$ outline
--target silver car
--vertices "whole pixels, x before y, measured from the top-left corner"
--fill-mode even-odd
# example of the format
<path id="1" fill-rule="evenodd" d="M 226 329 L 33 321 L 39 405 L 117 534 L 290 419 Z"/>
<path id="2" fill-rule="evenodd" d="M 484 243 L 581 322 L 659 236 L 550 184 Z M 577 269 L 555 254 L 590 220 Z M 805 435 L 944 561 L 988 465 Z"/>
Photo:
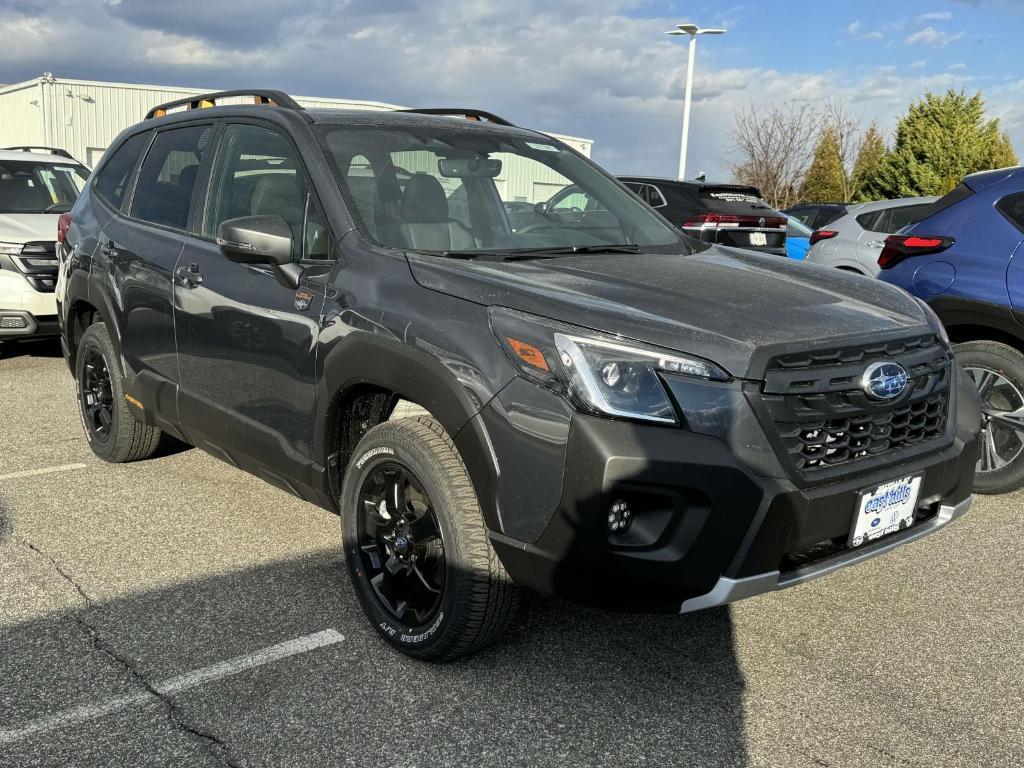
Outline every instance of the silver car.
<path id="1" fill-rule="evenodd" d="M 807 253 L 806 261 L 834 267 L 870 276 L 877 276 L 880 271 L 877 261 L 888 235 L 895 233 L 904 227 L 923 218 L 936 197 L 916 197 L 872 202 L 849 207 L 845 215 L 813 233 L 810 240 L 811 245 Z"/>

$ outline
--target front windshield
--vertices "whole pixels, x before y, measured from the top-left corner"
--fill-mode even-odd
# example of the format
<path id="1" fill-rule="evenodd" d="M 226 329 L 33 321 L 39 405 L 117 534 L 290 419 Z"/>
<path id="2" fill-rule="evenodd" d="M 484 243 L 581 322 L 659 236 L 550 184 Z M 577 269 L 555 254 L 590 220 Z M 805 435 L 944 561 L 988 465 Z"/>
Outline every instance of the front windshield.
<path id="1" fill-rule="evenodd" d="M 630 192 L 587 161 L 553 139 L 513 134 L 464 126 L 453 118 L 450 125 L 318 125 L 319 137 L 335 163 L 335 173 L 362 230 L 375 242 L 388 247 L 455 256 L 461 255 L 621 250 L 666 253 L 691 253 L 689 242 Z"/>
<path id="2" fill-rule="evenodd" d="M 88 178 L 89 172 L 83 166 L 75 164 L 59 164 L 24 160 L 0 161 L 0 213 L 6 214 L 43 213 L 61 213 L 70 211 Z"/>

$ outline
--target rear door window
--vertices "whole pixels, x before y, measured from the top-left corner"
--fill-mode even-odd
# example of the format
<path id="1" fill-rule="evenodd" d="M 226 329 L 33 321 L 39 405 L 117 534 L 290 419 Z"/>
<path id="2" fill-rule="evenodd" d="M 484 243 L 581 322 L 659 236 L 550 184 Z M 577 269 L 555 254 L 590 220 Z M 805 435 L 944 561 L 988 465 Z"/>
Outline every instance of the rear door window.
<path id="1" fill-rule="evenodd" d="M 211 143 L 213 125 L 199 125 L 159 131 L 142 165 L 132 201 L 131 216 L 137 219 L 177 229 L 186 229 L 202 161 Z"/>
<path id="2" fill-rule="evenodd" d="M 93 188 L 97 195 L 114 208 L 120 209 L 123 202 L 134 171 L 140 156 L 152 136 L 151 132 L 143 132 L 130 137 L 119 146 L 97 173 Z"/>

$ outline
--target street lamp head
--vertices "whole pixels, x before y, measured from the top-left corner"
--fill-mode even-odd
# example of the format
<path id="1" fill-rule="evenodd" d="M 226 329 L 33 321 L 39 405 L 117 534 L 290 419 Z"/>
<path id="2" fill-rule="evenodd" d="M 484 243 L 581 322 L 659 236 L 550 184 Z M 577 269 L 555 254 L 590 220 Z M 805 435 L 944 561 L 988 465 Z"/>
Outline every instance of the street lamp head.
<path id="1" fill-rule="evenodd" d="M 716 35 L 724 34 L 727 30 L 720 28 L 700 28 L 698 25 L 691 23 L 678 24 L 676 29 L 666 33 L 669 35 L 676 36 L 687 35 L 694 36 L 707 34 Z"/>

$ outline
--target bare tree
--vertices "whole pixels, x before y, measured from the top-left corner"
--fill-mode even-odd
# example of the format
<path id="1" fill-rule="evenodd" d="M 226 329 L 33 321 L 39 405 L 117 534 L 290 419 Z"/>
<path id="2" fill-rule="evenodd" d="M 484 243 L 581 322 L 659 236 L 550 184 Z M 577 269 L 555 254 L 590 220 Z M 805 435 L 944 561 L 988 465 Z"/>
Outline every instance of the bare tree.
<path id="1" fill-rule="evenodd" d="M 837 141 L 839 157 L 843 170 L 843 201 L 851 201 L 854 193 L 853 168 L 863 140 L 863 132 L 860 127 L 860 116 L 854 117 L 850 112 L 845 102 L 839 98 L 826 101 L 821 118 L 822 130 L 831 129 Z"/>
<path id="2" fill-rule="evenodd" d="M 821 125 L 819 115 L 807 104 L 799 105 L 789 101 L 784 106 L 758 111 L 754 106 L 736 112 L 736 123 L 732 136 L 734 153 L 739 159 L 730 166 L 737 181 L 758 187 L 769 204 L 778 209 L 786 208 L 797 201 L 801 184 L 810 162 L 813 150 Z"/>

